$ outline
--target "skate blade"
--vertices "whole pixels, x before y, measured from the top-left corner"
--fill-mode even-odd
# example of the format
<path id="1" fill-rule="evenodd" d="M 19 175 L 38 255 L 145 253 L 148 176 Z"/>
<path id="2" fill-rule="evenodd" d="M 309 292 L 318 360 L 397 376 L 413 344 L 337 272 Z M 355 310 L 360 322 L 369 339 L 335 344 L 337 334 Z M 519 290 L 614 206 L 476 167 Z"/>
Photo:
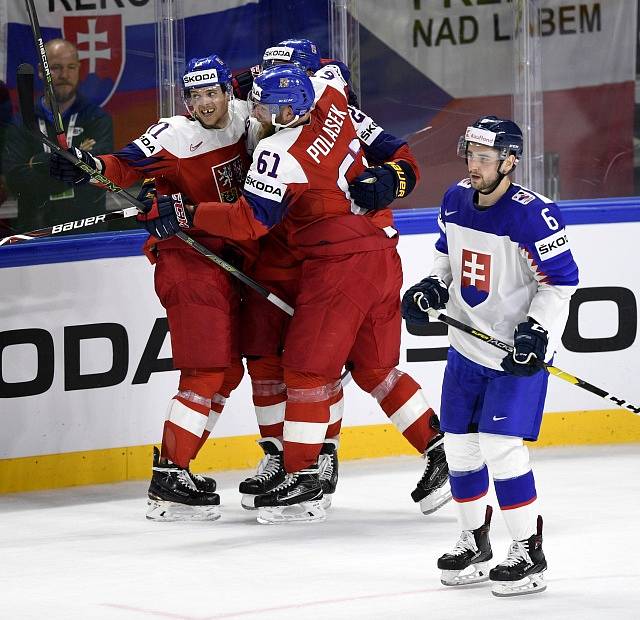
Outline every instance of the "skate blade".
<path id="1" fill-rule="evenodd" d="M 461 586 L 489 581 L 489 561 L 470 565 L 461 571 L 451 570 L 442 570 L 441 577 L 441 583 L 446 586 Z"/>
<path id="2" fill-rule="evenodd" d="M 248 494 L 243 494 L 241 500 L 241 506 L 246 510 L 253 511 L 259 509 L 255 505 L 255 501 L 256 495 Z"/>
<path id="3" fill-rule="evenodd" d="M 148 507 L 146 518 L 150 520 L 171 522 L 172 521 L 215 521 L 221 517 L 219 506 L 191 506 L 172 502 L 149 499 L 147 503 Z"/>
<path id="4" fill-rule="evenodd" d="M 452 495 L 449 483 L 448 481 L 443 486 L 420 501 L 420 509 L 424 515 L 428 515 L 438 510 L 452 499 Z"/>
<path id="5" fill-rule="evenodd" d="M 322 500 L 316 500 L 288 506 L 274 507 L 264 507 L 259 509 L 257 521 L 262 524 L 276 524 L 296 522 L 318 522 L 326 520 L 326 514 L 322 504 Z"/>
<path id="6" fill-rule="evenodd" d="M 332 504 L 332 494 L 324 494 L 322 500 L 320 500 L 322 508 L 326 510 L 330 508 Z"/>
<path id="7" fill-rule="evenodd" d="M 543 571 L 526 577 L 518 581 L 510 582 L 503 581 L 499 582 L 493 581 L 492 594 L 497 597 L 507 597 L 531 594 L 542 592 L 547 589 L 544 580 Z"/>

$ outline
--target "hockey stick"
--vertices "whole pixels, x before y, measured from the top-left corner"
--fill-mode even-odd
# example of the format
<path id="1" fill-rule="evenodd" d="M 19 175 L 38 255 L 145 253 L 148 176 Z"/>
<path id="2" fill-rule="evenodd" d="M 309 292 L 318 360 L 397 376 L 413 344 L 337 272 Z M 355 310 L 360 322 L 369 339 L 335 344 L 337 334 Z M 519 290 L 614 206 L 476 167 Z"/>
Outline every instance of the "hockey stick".
<path id="1" fill-rule="evenodd" d="M 110 212 L 61 224 L 9 236 L 0 239 L 0 246 L 41 237 L 51 236 L 71 230 L 77 230 L 90 227 L 103 222 L 135 216 L 139 212 L 136 206 L 124 209 Z M 25 127 L 32 132 L 51 148 L 55 150 L 58 146 L 37 130 L 35 120 L 33 79 L 34 81 L 34 69 L 30 64 L 24 63 L 18 67 L 16 80 L 19 100 L 19 106 Z M 109 189 L 116 193 L 124 190 L 115 185 Z"/>
<path id="2" fill-rule="evenodd" d="M 26 6 L 32 30 L 35 46 L 39 55 L 44 77 L 45 88 L 49 101 L 53 117 L 54 127 L 58 144 L 64 149 L 68 148 L 67 140 L 57 100 L 53 88 L 53 81 L 43 40 L 41 35 L 39 23 L 37 14 L 33 0 L 26 0 Z"/>
<path id="3" fill-rule="evenodd" d="M 635 414 L 640 416 L 640 407 L 632 404 L 624 399 L 556 367 L 538 359 L 538 364 L 550 374 L 570 383 L 602 398 L 611 402 L 619 408 L 630 411 Z M 427 312 L 432 317 L 452 327 L 454 327 L 507 353 L 513 353 L 514 347 L 500 340 L 455 319 L 441 313 L 437 310 L 430 308 Z"/>
<path id="4" fill-rule="evenodd" d="M 133 206 L 136 212 L 144 212 L 146 208 L 143 203 L 93 168 L 85 163 L 70 152 L 48 138 L 35 128 L 35 124 L 33 108 L 33 67 L 21 65 L 21 71 L 18 84 L 20 105 L 25 126 L 34 130 L 34 135 L 41 141 L 62 157 L 80 169 L 107 190 L 118 194 Z M 251 278 L 201 244 L 182 232 L 178 232 L 176 236 L 184 242 L 267 299 L 292 317 L 294 308 Z M 60 230 L 52 231 L 53 235 L 73 225 L 76 222 L 69 222 L 52 227 Z M 96 218 L 107 217 L 105 216 L 96 216 L 92 224 L 96 223 Z M 92 219 L 86 217 L 84 221 Z"/>
<path id="5" fill-rule="evenodd" d="M 10 236 L 0 240 L 0 246 L 6 243 L 14 243 L 37 236 L 53 235 L 67 230 L 90 226 L 109 219 L 117 219 L 121 217 L 129 217 L 145 210 L 145 205 L 122 188 L 41 133 L 36 127 L 33 100 L 33 84 L 34 72 L 32 66 L 26 63 L 19 66 L 17 81 L 20 109 L 25 126 L 34 132 L 35 136 L 54 151 L 83 171 L 109 191 L 119 194 L 134 207 L 111 213 L 116 217 L 109 218 L 109 214 L 100 215 L 73 222 L 69 222 L 30 233 Z M 195 240 L 182 232 L 178 232 L 176 236 L 223 269 L 257 292 L 290 316 L 294 315 L 294 309 L 282 299 Z M 340 378 L 344 388 L 350 380 L 351 366 L 347 364 Z"/>

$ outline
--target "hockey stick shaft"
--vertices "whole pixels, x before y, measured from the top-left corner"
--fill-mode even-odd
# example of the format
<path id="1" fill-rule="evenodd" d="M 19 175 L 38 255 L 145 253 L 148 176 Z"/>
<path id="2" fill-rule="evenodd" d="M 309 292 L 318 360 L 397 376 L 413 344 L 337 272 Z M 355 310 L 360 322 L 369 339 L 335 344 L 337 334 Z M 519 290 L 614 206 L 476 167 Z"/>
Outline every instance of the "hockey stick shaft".
<path id="1" fill-rule="evenodd" d="M 19 97 L 20 103 L 25 106 L 20 110 L 26 126 L 34 129 L 34 135 L 56 153 L 83 171 L 93 180 L 104 188 L 123 197 L 139 212 L 143 212 L 147 209 L 143 203 L 93 168 L 37 130 L 32 116 L 27 118 L 29 114 L 33 114 L 33 98 L 29 107 L 28 94 L 29 89 L 28 82 L 29 71 L 21 65 L 22 71 L 20 81 L 24 91 Z M 293 308 L 283 300 L 273 293 L 198 242 L 181 231 L 175 235 L 195 250 L 238 279 L 284 311 L 291 316 L 293 315 Z M 57 226 L 62 228 L 72 226 L 74 222 L 69 222 Z M 31 67 L 31 75 L 33 78 L 33 71 Z"/>
<path id="2" fill-rule="evenodd" d="M 636 415 L 640 415 L 640 407 L 634 405 L 628 401 L 554 366 L 540 360 L 539 363 L 548 373 L 604 399 L 612 403 L 619 408 L 630 411 Z M 430 308 L 427 313 L 432 317 L 452 327 L 454 327 L 507 353 L 513 353 L 514 347 L 500 340 L 440 312 Z"/>
<path id="3" fill-rule="evenodd" d="M 67 149 L 68 145 L 66 136 L 58 104 L 53 87 L 53 81 L 49 65 L 44 42 L 42 38 L 36 9 L 34 4 L 34 0 L 26 0 L 26 6 L 30 22 L 36 49 L 40 58 L 40 63 L 42 67 L 45 88 L 51 109 L 57 141 L 62 148 Z"/>

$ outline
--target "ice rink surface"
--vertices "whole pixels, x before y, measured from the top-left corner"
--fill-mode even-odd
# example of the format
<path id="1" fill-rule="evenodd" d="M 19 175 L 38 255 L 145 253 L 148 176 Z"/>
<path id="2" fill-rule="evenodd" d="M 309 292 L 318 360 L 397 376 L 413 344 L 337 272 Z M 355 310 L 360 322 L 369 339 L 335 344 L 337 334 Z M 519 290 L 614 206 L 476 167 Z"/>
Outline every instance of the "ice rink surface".
<path id="1" fill-rule="evenodd" d="M 544 548 L 549 564 L 546 593 L 503 599 L 492 597 L 488 583 L 458 589 L 440 585 L 436 557 L 452 548 L 459 534 L 452 503 L 429 517 L 422 516 L 408 495 L 423 470 L 420 458 L 403 457 L 341 463 L 340 482 L 326 523 L 266 526 L 255 523 L 255 514 L 242 510 L 236 484 L 249 472 L 226 472 L 216 475 L 222 500 L 223 518 L 212 523 L 158 523 L 145 520 L 147 482 L 139 482 L 0 496 L 0 619 L 123 620 L 312 619 L 423 619 L 436 620 L 596 618 L 640 619 L 640 445 L 567 449 L 543 449 L 532 452 L 541 512 L 545 520 Z M 498 510 L 492 522 L 492 543 L 495 562 L 504 560 L 510 542 Z M 492 492 L 487 499 L 497 506 Z"/>

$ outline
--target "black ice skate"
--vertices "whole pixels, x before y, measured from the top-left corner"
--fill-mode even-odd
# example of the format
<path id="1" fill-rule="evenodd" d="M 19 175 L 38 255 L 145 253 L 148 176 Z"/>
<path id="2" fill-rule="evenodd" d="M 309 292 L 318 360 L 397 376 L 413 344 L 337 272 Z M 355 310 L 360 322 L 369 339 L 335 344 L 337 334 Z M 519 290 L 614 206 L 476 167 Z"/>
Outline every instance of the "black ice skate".
<path id="1" fill-rule="evenodd" d="M 338 445 L 338 440 L 332 439 L 325 439 L 318 461 L 319 469 L 319 476 L 323 492 L 323 508 L 328 509 L 331 505 L 332 497 L 338 483 L 339 464 L 337 451 Z"/>
<path id="2" fill-rule="evenodd" d="M 320 521 L 326 519 L 326 514 L 322 505 L 323 494 L 317 464 L 312 467 L 293 473 L 286 474 L 284 482 L 267 494 L 255 496 L 254 505 L 259 509 L 258 522 L 265 524 L 270 524 L 290 522 L 303 522 Z"/>
<path id="3" fill-rule="evenodd" d="M 191 470 L 187 468 L 187 472 L 196 486 L 198 490 L 202 492 L 211 493 L 215 492 L 217 484 L 214 478 L 191 472 Z"/>
<path id="4" fill-rule="evenodd" d="M 263 450 L 265 455 L 259 464 L 255 475 L 244 480 L 239 486 L 239 490 L 243 495 L 241 502 L 242 507 L 249 510 L 253 510 L 257 508 L 254 504 L 254 500 L 256 496 L 268 493 L 278 486 L 285 480 L 286 474 L 283 464 L 283 449 L 281 441 L 275 438 L 265 438 L 258 441 Z"/>
<path id="5" fill-rule="evenodd" d="M 506 597 L 541 592 L 546 589 L 543 574 L 547 567 L 547 563 L 542 548 L 542 517 L 538 515 L 537 524 L 537 533 L 525 540 L 512 542 L 507 558 L 491 570 L 489 576 L 493 583 L 492 593 L 499 597 Z"/>
<path id="6" fill-rule="evenodd" d="M 428 445 L 424 455 L 427 462 L 424 473 L 411 495 L 414 502 L 420 502 L 420 508 L 424 515 L 433 513 L 452 499 L 448 476 L 449 472 L 443 444 L 444 435 L 440 432 Z"/>
<path id="7" fill-rule="evenodd" d="M 463 530 L 459 539 L 452 551 L 438 558 L 437 567 L 442 570 L 441 581 L 443 585 L 452 586 L 465 585 L 487 581 L 489 577 L 489 560 L 493 558 L 489 538 L 489 533 L 492 510 L 491 506 L 487 506 L 484 524 L 475 530 Z"/>
<path id="8" fill-rule="evenodd" d="M 159 450 L 154 447 L 153 462 L 153 472 L 148 494 L 148 508 L 146 516 L 148 519 L 166 521 L 191 520 L 201 521 L 218 519 L 220 515 L 218 507 L 220 502 L 219 494 L 200 490 L 194 481 L 189 470 L 178 466 L 169 461 L 161 464 Z"/>

